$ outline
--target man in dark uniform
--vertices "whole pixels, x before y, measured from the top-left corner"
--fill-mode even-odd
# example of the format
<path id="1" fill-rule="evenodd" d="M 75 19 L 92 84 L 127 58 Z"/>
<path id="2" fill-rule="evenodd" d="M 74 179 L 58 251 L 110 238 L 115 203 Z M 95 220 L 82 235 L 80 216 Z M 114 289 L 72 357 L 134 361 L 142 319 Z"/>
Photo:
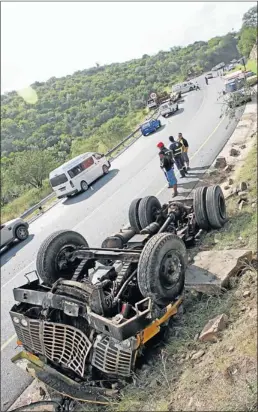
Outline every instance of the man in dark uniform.
<path id="1" fill-rule="evenodd" d="M 157 147 L 160 149 L 159 154 L 160 162 L 160 166 L 164 173 L 169 184 L 169 188 L 173 188 L 174 192 L 173 197 L 175 197 L 178 195 L 177 186 L 177 180 L 174 172 L 173 165 L 173 160 L 171 154 L 171 152 L 166 148 L 162 142 L 158 142 Z"/>
<path id="2" fill-rule="evenodd" d="M 176 142 L 173 136 L 170 136 L 169 139 L 171 143 L 169 147 L 169 148 L 173 154 L 174 159 L 177 167 L 179 171 L 182 178 L 186 176 L 185 175 L 187 172 L 186 168 L 184 165 L 184 161 L 182 155 L 182 146 L 181 142 Z"/>

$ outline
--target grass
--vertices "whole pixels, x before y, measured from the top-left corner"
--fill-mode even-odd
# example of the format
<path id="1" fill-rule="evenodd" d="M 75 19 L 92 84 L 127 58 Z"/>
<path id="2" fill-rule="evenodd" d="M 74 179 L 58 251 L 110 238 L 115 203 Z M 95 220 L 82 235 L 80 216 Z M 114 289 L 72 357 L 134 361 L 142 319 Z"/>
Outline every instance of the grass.
<path id="1" fill-rule="evenodd" d="M 44 198 L 49 195 L 52 191 L 52 189 L 49 185 L 48 181 L 44 181 L 42 189 L 38 189 L 34 188 L 27 191 L 23 195 L 6 205 L 1 208 L 1 222 L 3 223 L 14 218 L 18 217 L 25 211 L 39 202 Z M 36 213 L 38 212 L 34 212 L 34 214 Z"/>
<path id="2" fill-rule="evenodd" d="M 245 161 L 245 163 L 237 172 L 233 179 L 236 182 L 244 181 L 249 184 L 248 193 L 249 202 L 240 212 L 237 202 L 238 198 L 234 197 L 227 200 L 227 209 L 229 217 L 229 220 L 221 231 L 213 231 L 208 234 L 205 239 L 205 243 L 217 250 L 226 248 L 230 249 L 235 248 L 249 248 L 253 250 L 257 250 L 257 208 L 252 207 L 252 204 L 257 203 L 257 182 L 256 178 L 257 174 L 257 143 L 255 142 Z"/>
<path id="3" fill-rule="evenodd" d="M 257 74 L 257 61 L 255 60 L 248 60 L 245 66 L 247 71 L 251 71 Z M 244 65 L 240 64 L 239 64 L 235 66 L 235 68 L 231 70 L 224 73 L 225 74 L 233 73 L 233 72 L 241 70 L 244 70 Z"/>
<path id="4" fill-rule="evenodd" d="M 247 265 L 244 275 L 240 278 L 231 279 L 229 290 L 218 297 L 209 297 L 193 292 L 187 292 L 184 306 L 186 313 L 173 320 L 166 341 L 162 337 L 157 350 L 153 349 L 152 356 L 146 356 L 147 365 L 136 372 L 135 382 L 124 389 L 120 403 L 117 407 L 111 406 L 110 410 L 118 412 L 131 411 L 232 411 L 238 412 L 243 411 L 253 412 L 257 410 L 257 276 L 255 268 Z M 215 249 L 236 248 L 251 248 L 256 251 L 257 219 L 256 212 L 249 203 L 241 212 L 236 205 L 236 198 L 227 200 L 227 207 L 229 211 L 229 220 L 223 230 L 212 232 L 204 238 L 203 244 Z M 245 181 L 249 184 L 249 198 L 255 201 L 257 189 L 256 177 L 257 173 L 257 144 L 255 144 L 247 156 L 245 163 L 237 171 L 234 177 L 236 182 Z M 218 343 L 205 343 L 198 341 L 198 336 L 208 320 L 222 313 L 226 314 L 229 320 L 228 327 L 220 334 Z M 204 354 L 200 359 L 193 361 L 190 356 L 198 350 L 203 350 Z M 244 293 L 247 289 L 250 293 L 250 297 L 244 297 Z"/>

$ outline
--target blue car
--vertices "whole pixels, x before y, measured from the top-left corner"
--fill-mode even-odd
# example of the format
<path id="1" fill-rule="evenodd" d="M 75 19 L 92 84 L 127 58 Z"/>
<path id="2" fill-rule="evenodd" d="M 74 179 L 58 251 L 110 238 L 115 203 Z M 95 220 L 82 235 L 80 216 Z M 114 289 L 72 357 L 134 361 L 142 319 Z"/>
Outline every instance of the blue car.
<path id="1" fill-rule="evenodd" d="M 154 132 L 160 128 L 161 127 L 161 123 L 160 120 L 154 120 L 154 119 L 142 124 L 140 129 L 142 133 L 142 135 L 146 136 Z"/>

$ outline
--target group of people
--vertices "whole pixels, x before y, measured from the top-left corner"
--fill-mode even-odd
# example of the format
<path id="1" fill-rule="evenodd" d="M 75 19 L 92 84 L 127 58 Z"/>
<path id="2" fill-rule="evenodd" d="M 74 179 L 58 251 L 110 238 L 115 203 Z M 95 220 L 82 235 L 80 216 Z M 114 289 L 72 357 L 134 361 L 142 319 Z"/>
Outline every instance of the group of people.
<path id="1" fill-rule="evenodd" d="M 168 182 L 168 187 L 174 189 L 173 197 L 176 197 L 178 195 L 177 186 L 177 181 L 174 170 L 174 165 L 175 163 L 180 173 L 181 177 L 185 177 L 188 172 L 190 168 L 189 163 L 188 151 L 189 147 L 188 141 L 183 137 L 182 133 L 179 133 L 176 141 L 173 136 L 169 137 L 170 144 L 168 148 L 166 148 L 163 142 L 160 142 L 156 145 L 159 149 L 160 166 L 163 171 Z"/>

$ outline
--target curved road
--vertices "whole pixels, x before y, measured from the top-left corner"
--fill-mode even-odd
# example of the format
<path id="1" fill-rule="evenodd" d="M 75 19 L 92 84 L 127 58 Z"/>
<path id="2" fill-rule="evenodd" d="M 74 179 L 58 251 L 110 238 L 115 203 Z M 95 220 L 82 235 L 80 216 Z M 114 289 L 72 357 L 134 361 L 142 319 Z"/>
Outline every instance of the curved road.
<path id="1" fill-rule="evenodd" d="M 193 169 L 189 177 L 179 180 L 179 191 L 183 193 L 193 187 L 198 178 L 213 161 L 221 150 L 236 127 L 236 122 L 221 117 L 221 106 L 217 102 L 218 93 L 222 90 L 223 85 L 220 78 L 211 80 L 207 87 L 203 78 L 198 79 L 201 91 L 192 92 L 184 96 L 178 113 L 165 120 L 162 119 L 163 127 L 156 133 L 146 137 L 142 137 L 115 160 L 109 174 L 98 181 L 86 192 L 73 198 L 59 203 L 30 225 L 30 236 L 26 243 L 16 245 L 5 252 L 1 256 L 1 358 L 2 362 L 1 379 L 1 410 L 6 411 L 31 381 L 27 374 L 16 367 L 10 362 L 10 358 L 17 352 L 13 326 L 10 320 L 9 311 L 14 302 L 12 289 L 25 283 L 24 273 L 34 270 L 37 251 L 43 240 L 53 231 L 63 229 L 72 229 L 81 233 L 88 241 L 91 246 L 99 246 L 105 237 L 115 232 L 128 222 L 127 214 L 130 203 L 133 198 L 151 195 L 157 195 L 163 203 L 171 197 L 172 191 L 168 189 L 162 172 L 159 166 L 156 144 L 161 141 L 168 145 L 168 135 L 177 136 L 178 132 L 182 132 L 184 136 L 189 142 L 189 155 L 191 159 L 190 165 Z"/>

